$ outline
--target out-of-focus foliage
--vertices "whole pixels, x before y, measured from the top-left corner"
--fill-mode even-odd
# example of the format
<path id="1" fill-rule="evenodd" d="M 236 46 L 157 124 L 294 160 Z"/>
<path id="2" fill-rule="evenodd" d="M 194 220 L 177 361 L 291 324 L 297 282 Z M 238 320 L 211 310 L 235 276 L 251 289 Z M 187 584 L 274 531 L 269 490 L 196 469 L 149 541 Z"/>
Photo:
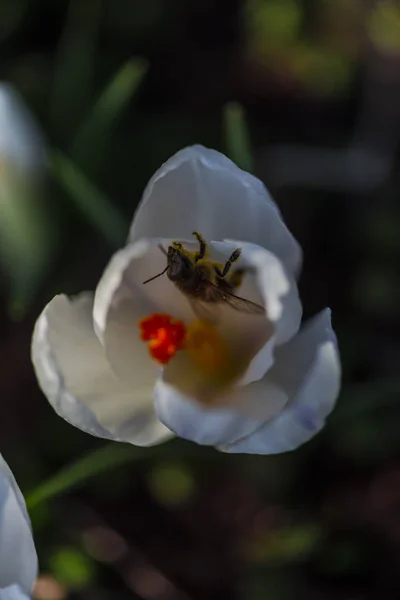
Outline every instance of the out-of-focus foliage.
<path id="1" fill-rule="evenodd" d="M 230 103 L 226 105 L 224 113 L 224 120 L 226 141 L 227 153 L 234 162 L 243 169 L 247 171 L 252 172 L 254 168 L 251 145 L 243 108 L 240 104 L 234 103 Z"/>
<path id="2" fill-rule="evenodd" d="M 328 96 L 346 93 L 356 66 L 354 59 L 357 42 L 357 34 L 353 42 L 353 47 L 349 47 L 346 27 L 356 18 L 362 18 L 362 3 L 357 0 L 320 3 L 315 3 L 314 24 L 308 17 L 311 7 L 306 3 L 295 0 L 246 0 L 246 19 L 249 49 L 255 59 L 274 71 L 277 78 L 289 78 L 298 85 L 304 86 L 304 90 L 317 95 Z"/>
<path id="3" fill-rule="evenodd" d="M 400 7 L 398 3 L 392 0 L 385 0 L 381 2 L 378 2 L 367 19 L 367 31 L 373 44 L 376 46 L 379 51 L 390 53 L 396 53 L 400 51 Z"/>
<path id="4" fill-rule="evenodd" d="M 53 551 L 49 562 L 50 570 L 56 580 L 72 589 L 85 587 L 92 581 L 95 575 L 95 569 L 93 563 L 86 554 L 72 547 L 62 547 Z"/>
<path id="5" fill-rule="evenodd" d="M 137 59 L 128 61 L 116 74 L 102 93 L 79 130 L 73 144 L 72 153 L 76 161 L 80 164 L 89 172 L 96 172 L 104 161 L 106 156 L 108 144 L 115 125 L 123 110 L 128 105 L 141 82 L 146 70 L 146 65 L 145 61 Z"/>
<path id="6" fill-rule="evenodd" d="M 399 191 L 400 93 L 399 3 L 394 0 L 247 0 L 221 1 L 149 0 L 140 3 L 121 0 L 4 0 L 0 5 L 1 79 L 15 85 L 45 133 L 50 155 L 44 188 L 31 197 L 22 186 L 14 201 L 0 199 L 2 265 L 0 331 L 1 448 L 28 498 L 41 567 L 35 598 L 128 599 L 203 598 L 371 600 L 395 600 L 400 594 L 397 560 L 400 544 L 398 509 L 400 472 L 399 417 L 400 307 L 400 232 Z M 178 440 L 152 449 L 107 445 L 68 426 L 53 413 L 38 390 L 29 360 L 30 334 L 38 312 L 54 293 L 93 289 L 113 249 L 124 242 L 132 214 L 148 178 L 174 151 L 195 141 L 222 150 L 266 182 L 304 250 L 305 262 L 300 284 L 306 316 L 330 305 L 343 359 L 344 389 L 337 408 L 321 435 L 295 453 L 271 457 L 228 456 Z M 10 322 L 10 305 L 19 322 Z"/>
<path id="7" fill-rule="evenodd" d="M 247 15 L 249 26 L 249 34 L 251 43 L 255 50 L 260 52 L 267 51 L 274 46 L 278 48 L 296 42 L 299 38 L 301 34 L 301 29 L 304 16 L 301 4 L 295 0 L 275 0 L 271 1 L 263 0 L 248 0 L 246 3 Z"/>

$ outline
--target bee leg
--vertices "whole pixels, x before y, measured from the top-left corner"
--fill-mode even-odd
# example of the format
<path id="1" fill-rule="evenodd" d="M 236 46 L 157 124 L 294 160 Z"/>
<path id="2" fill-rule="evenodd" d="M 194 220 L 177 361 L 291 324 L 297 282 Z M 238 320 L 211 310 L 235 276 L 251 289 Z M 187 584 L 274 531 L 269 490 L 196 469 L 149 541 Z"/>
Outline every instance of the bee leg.
<path id="1" fill-rule="evenodd" d="M 232 266 L 232 264 L 238 260 L 241 254 L 241 249 L 237 248 L 233 252 L 228 260 L 225 264 L 223 270 L 221 271 L 219 267 L 215 266 L 214 269 L 217 274 L 219 277 L 224 278 L 230 270 Z"/>
<path id="2" fill-rule="evenodd" d="M 200 247 L 199 251 L 195 252 L 194 255 L 194 261 L 196 262 L 200 260 L 205 256 L 207 248 L 207 245 L 200 233 L 194 231 L 193 234 L 196 238 L 200 245 Z"/>
<path id="3" fill-rule="evenodd" d="M 183 245 L 179 242 L 177 242 L 173 241 L 172 244 L 171 244 L 174 249 L 181 251 L 183 250 Z"/>
<path id="4" fill-rule="evenodd" d="M 244 277 L 247 271 L 246 269 L 237 269 L 230 275 L 229 280 L 229 285 L 234 289 L 236 289 L 240 287 L 242 283 Z"/>

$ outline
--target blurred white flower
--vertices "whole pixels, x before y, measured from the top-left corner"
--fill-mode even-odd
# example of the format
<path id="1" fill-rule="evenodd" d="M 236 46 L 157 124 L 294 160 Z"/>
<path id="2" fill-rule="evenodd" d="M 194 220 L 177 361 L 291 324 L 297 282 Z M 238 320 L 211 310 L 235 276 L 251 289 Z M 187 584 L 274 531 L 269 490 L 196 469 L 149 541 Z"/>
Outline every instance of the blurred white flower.
<path id="1" fill-rule="evenodd" d="M 0 600 L 29 600 L 30 597 L 17 585 L 13 585 L 5 588 L 0 588 Z"/>
<path id="2" fill-rule="evenodd" d="M 51 301 L 38 319 L 33 336 L 32 357 L 40 386 L 57 412 L 72 424 L 94 435 L 144 446 L 163 442 L 173 433 L 201 444 L 213 445 L 224 451 L 267 454 L 292 450 L 320 431 L 333 407 L 340 388 L 340 365 L 335 335 L 331 327 L 329 309 L 320 313 L 299 332 L 302 310 L 295 277 L 301 264 L 301 250 L 286 227 L 278 210 L 262 183 L 216 151 L 194 146 L 182 150 L 165 163 L 149 182 L 133 221 L 127 246 L 114 255 L 94 294 L 86 293 L 72 299 L 59 295 Z M 236 295 L 265 308 L 261 310 L 226 296 L 217 305 L 205 302 L 193 310 L 193 301 L 170 280 L 176 266 L 148 283 L 143 283 L 166 269 L 167 259 L 164 252 L 170 247 L 181 249 L 192 267 L 200 246 L 192 234 L 195 229 L 208 242 L 206 258 L 195 264 L 214 270 L 209 261 L 218 261 L 222 268 L 237 247 L 242 253 L 226 277 L 241 271 L 244 279 L 233 290 Z M 217 320 L 207 318 L 216 306 L 219 312 Z"/>
<path id="3" fill-rule="evenodd" d="M 8 84 L 0 82 L 0 163 L 5 170 L 7 164 L 12 164 L 14 168 L 21 172 L 35 171 L 45 165 L 46 157 L 46 153 L 42 135 L 33 118 L 25 106 L 17 92 Z"/>
<path id="4" fill-rule="evenodd" d="M 52 229 L 48 225 L 47 213 L 42 209 L 40 198 L 42 191 L 42 181 L 47 159 L 45 142 L 39 128 L 17 92 L 8 84 L 0 83 L 0 262 L 9 275 L 12 301 L 16 310 L 29 300 L 49 259 L 49 246 Z"/>
<path id="5" fill-rule="evenodd" d="M 23 497 L 13 476 L 5 461 L 0 454 L 0 600 L 24 600 L 30 593 L 37 574 L 38 565 L 36 553 L 31 531 L 30 523 Z"/>

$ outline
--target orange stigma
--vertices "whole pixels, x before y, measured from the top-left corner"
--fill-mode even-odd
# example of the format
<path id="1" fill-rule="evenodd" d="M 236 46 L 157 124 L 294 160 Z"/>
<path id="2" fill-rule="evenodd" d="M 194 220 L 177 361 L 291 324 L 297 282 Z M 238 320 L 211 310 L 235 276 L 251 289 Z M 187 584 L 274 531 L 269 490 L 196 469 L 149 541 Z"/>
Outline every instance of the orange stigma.
<path id="1" fill-rule="evenodd" d="M 141 333 L 141 339 L 149 343 L 148 345 L 150 354 L 156 361 L 162 364 L 167 364 L 173 358 L 177 351 L 183 348 L 186 335 L 186 329 L 183 322 L 173 318 L 167 314 L 156 313 L 144 318 L 139 322 L 139 326 Z"/>

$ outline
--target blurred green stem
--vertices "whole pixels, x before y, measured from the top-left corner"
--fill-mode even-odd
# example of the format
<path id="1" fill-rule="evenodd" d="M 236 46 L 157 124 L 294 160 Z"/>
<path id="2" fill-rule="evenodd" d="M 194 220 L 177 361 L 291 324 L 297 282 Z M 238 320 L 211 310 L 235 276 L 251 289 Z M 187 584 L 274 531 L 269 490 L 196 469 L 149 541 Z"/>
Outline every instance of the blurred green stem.
<path id="1" fill-rule="evenodd" d="M 51 158 L 51 170 L 54 177 L 65 190 L 79 209 L 86 217 L 91 224 L 103 235 L 113 247 L 118 247 L 122 245 L 126 237 L 128 229 L 128 224 L 124 218 L 120 213 L 112 204 L 108 198 L 89 181 L 81 170 L 66 156 L 58 150 L 53 150 Z"/>
<path id="2" fill-rule="evenodd" d="M 139 88 L 148 66 L 146 61 L 141 58 L 134 58 L 125 63 L 112 78 L 100 96 L 81 127 L 74 141 L 71 152 L 76 162 L 85 167 L 85 172 L 95 173 L 99 169 L 101 162 L 106 154 L 106 149 L 109 143 L 112 131 L 118 119 Z"/>
<path id="3" fill-rule="evenodd" d="M 249 133 L 246 121 L 244 108 L 238 103 L 232 102 L 225 106 L 223 118 L 224 120 L 224 128 L 227 152 L 228 156 L 240 167 L 248 172 L 252 172 L 254 167 Z"/>
<path id="4" fill-rule="evenodd" d="M 53 131 L 57 136 L 58 141 L 70 139 L 71 131 L 75 131 L 77 126 L 89 106 L 92 97 L 93 87 L 93 78 L 95 71 L 95 58 L 103 5 L 103 0 L 70 0 L 64 28 L 56 51 L 52 94 L 50 106 L 50 117 Z"/>
<path id="5" fill-rule="evenodd" d="M 147 448 L 141 448 L 123 444 L 112 442 L 92 452 L 68 466 L 62 469 L 55 475 L 43 483 L 39 484 L 35 489 L 26 495 L 26 502 L 28 509 L 32 509 L 42 502 L 59 495 L 81 484 L 85 483 L 88 479 L 104 472 L 108 470 L 125 464 L 133 460 L 137 460 L 150 457 L 151 453 L 151 449 Z"/>
<path id="6" fill-rule="evenodd" d="M 158 446 L 141 448 L 126 444 L 111 442 L 81 458 L 72 464 L 62 469 L 55 475 L 26 495 L 26 502 L 28 509 L 32 509 L 43 502 L 59 495 L 75 487 L 86 483 L 89 479 L 109 470 L 131 462 L 151 458 L 160 450 Z M 355 418 L 361 413 L 398 404 L 400 392 L 400 382 L 395 380 L 377 382 L 371 385 L 353 385 L 346 388 L 339 406 L 329 420 L 328 426 L 334 427 L 347 419 Z M 163 457 L 190 456 L 192 452 L 194 457 L 201 456 L 202 460 L 206 459 L 215 460 L 215 450 L 195 446 L 177 438 L 162 446 Z M 347 402 L 353 395 L 359 396 L 359 401 Z M 229 460 L 228 454 L 224 457 Z"/>

